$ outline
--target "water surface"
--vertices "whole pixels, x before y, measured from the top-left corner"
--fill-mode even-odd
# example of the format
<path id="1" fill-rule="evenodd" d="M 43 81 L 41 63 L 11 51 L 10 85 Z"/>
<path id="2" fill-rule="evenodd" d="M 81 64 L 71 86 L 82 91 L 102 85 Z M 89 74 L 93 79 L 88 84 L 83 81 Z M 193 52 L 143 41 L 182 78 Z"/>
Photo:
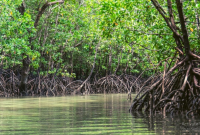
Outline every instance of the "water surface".
<path id="1" fill-rule="evenodd" d="M 180 117 L 172 118 L 168 117 L 164 118 L 160 115 L 153 117 L 149 117 L 144 114 L 130 114 L 128 110 L 132 102 L 126 100 L 127 98 L 127 94 L 113 94 L 105 95 L 76 96 L 54 97 L 14 98 L 0 98 L 0 134 L 22 135 L 35 134 L 53 134 L 51 135 L 60 134 L 67 134 L 71 135 L 75 134 L 79 135 L 102 134 L 111 134 L 129 135 L 127 134 L 139 135 L 164 134 L 162 135 L 173 134 L 196 134 L 200 133 L 200 119 L 187 119 L 183 117 L 179 118 Z"/>

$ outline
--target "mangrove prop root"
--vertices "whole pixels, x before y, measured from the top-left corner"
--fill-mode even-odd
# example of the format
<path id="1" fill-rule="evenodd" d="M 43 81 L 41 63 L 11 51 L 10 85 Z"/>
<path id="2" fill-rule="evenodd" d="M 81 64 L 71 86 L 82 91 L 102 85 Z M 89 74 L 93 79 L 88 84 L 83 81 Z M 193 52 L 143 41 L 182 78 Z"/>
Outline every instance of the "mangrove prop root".
<path id="1" fill-rule="evenodd" d="M 170 69 L 170 67 L 168 71 L 165 70 L 163 74 L 162 73 L 159 77 L 155 76 L 155 77 L 151 77 L 151 81 L 152 79 L 154 83 L 149 83 L 151 84 L 146 83 L 143 85 L 133 101 L 133 102 L 129 110 L 132 114 L 138 111 L 143 111 L 154 114 L 158 112 L 159 113 L 163 113 L 163 115 L 171 114 L 172 117 L 176 114 L 185 113 L 186 117 L 192 116 L 189 114 L 198 115 L 199 115 L 200 109 L 200 57 L 190 52 L 190 58 L 186 57 L 184 58 L 180 61 Z M 148 98 L 149 96 L 149 100 L 145 100 Z"/>
<path id="2" fill-rule="evenodd" d="M 0 76 L 0 97 L 4 97 L 23 96 L 21 95 L 30 96 L 50 96 L 65 95 L 69 95 L 77 92 L 77 94 L 103 93 L 120 93 L 125 92 L 125 93 L 138 91 L 141 86 L 141 81 L 138 77 L 131 75 L 124 74 L 119 76 L 115 75 L 108 75 L 108 76 L 97 79 L 95 78 L 93 82 L 80 80 L 71 81 L 72 79 L 68 77 L 52 76 L 51 75 L 45 76 L 31 76 L 30 74 L 27 84 L 27 91 L 24 93 L 20 93 L 19 89 L 20 79 L 20 74 L 15 75 L 14 71 L 10 70 L 2 70 L 2 74 Z M 76 91 L 79 90 L 81 91 Z"/>

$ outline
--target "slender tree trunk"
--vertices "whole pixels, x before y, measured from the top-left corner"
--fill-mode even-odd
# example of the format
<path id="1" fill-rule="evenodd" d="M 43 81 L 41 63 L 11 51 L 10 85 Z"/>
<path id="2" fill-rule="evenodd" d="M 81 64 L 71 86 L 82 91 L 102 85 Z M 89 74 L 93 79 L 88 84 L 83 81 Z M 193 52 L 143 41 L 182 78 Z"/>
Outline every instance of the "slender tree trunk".
<path id="1" fill-rule="evenodd" d="M 184 46 L 185 52 L 188 57 L 189 57 L 190 47 L 188 36 L 188 33 L 186 28 L 185 19 L 183 11 L 183 7 L 182 0 L 176 0 L 177 7 L 179 15 L 179 17 L 181 25 L 181 29 L 183 34 Z"/>
<path id="2" fill-rule="evenodd" d="M 73 72 L 73 67 L 74 63 L 73 62 L 73 52 L 70 52 L 70 70 L 69 71 L 71 75 L 74 71 Z M 73 80 L 73 78 L 70 78 L 70 82 L 74 81 Z"/>
<path id="3" fill-rule="evenodd" d="M 196 14 L 196 19 L 197 27 L 197 31 L 199 43 L 200 43 L 200 32 L 199 29 L 200 31 L 200 26 L 199 15 L 197 11 L 198 10 L 195 10 Z M 197 4 L 197 0 L 195 0 L 196 6 Z"/>
<path id="4" fill-rule="evenodd" d="M 24 58 L 22 62 L 23 64 L 21 75 L 21 79 L 20 90 L 19 88 L 20 92 L 21 93 L 24 95 L 27 90 L 27 84 L 28 76 L 29 68 L 30 60 L 28 56 L 25 58 Z M 21 5 L 18 9 L 22 16 L 23 14 L 24 16 L 25 8 L 25 3 L 23 0 L 23 3 Z M 31 42 L 31 38 L 29 38 L 29 45 Z M 23 56 L 25 55 L 24 53 Z"/>
<path id="5" fill-rule="evenodd" d="M 30 60 L 28 56 L 27 57 L 23 59 L 23 66 L 21 75 L 21 79 L 20 92 L 23 93 L 23 96 L 27 90 L 27 82 L 28 78 L 29 68 Z"/>
<path id="6" fill-rule="evenodd" d="M 29 72 L 30 59 L 29 56 L 25 56 L 27 57 L 23 59 L 23 65 L 22 70 L 21 77 L 20 92 L 24 93 L 22 94 L 26 93 L 27 89 L 28 74 Z M 64 1 L 55 1 L 53 2 L 47 2 L 42 6 L 40 11 L 38 13 L 35 20 L 34 25 L 35 29 L 37 27 L 40 19 L 42 15 L 46 9 L 48 7 L 55 4 L 59 3 L 63 4 L 61 3 L 64 3 Z M 24 0 L 22 4 L 18 9 L 22 16 L 24 14 L 25 10 L 25 3 Z M 31 45 L 32 37 L 30 37 L 29 40 L 29 45 L 31 48 L 32 49 L 34 48 Z"/>
<path id="7" fill-rule="evenodd" d="M 110 50 L 108 64 L 108 68 L 107 73 L 108 75 L 112 74 L 111 63 L 112 65 L 112 47 L 110 45 Z"/>
<path id="8" fill-rule="evenodd" d="M 95 51 L 96 49 L 94 60 L 92 67 L 92 68 L 89 75 L 86 79 L 77 90 L 76 90 L 72 93 L 75 94 L 79 92 L 81 92 L 82 87 L 89 81 L 91 77 L 95 67 L 97 55 L 98 53 L 98 47 L 100 43 L 101 39 L 100 38 L 99 44 L 98 42 L 98 46 L 97 44 Z M 89 93 L 88 92 L 88 94 L 89 94 Z"/>
<path id="9" fill-rule="evenodd" d="M 107 76 L 108 64 L 107 60 L 108 62 L 108 56 L 106 54 L 105 59 L 105 65 L 106 69 L 104 71 L 104 76 Z"/>
<path id="10" fill-rule="evenodd" d="M 123 55 L 120 55 L 118 58 L 118 64 L 115 70 L 114 74 L 116 75 L 116 74 L 119 69 L 120 63 L 122 56 Z M 121 54 L 122 53 L 122 49 L 120 53 Z"/>
<path id="11" fill-rule="evenodd" d="M 73 64 L 74 66 L 73 61 L 73 52 L 70 52 L 70 74 L 74 73 L 73 72 Z"/>
<path id="12" fill-rule="evenodd" d="M 0 78 L 2 73 L 3 67 L 3 60 L 2 58 L 0 65 Z M 1 51 L 2 57 L 4 55 L 3 48 Z"/>

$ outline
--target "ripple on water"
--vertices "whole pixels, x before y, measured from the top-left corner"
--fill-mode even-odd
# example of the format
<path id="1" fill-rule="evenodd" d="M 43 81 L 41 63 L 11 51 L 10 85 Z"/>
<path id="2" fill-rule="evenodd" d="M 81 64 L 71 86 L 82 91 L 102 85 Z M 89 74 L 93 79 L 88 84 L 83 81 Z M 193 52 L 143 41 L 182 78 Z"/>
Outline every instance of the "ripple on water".
<path id="1" fill-rule="evenodd" d="M 10 98 L 6 99 L 6 98 L 1 99 L 0 106 L 0 134 L 17 134 L 21 135 L 34 134 L 65 134 L 87 135 L 94 134 L 111 134 L 130 135 L 128 134 L 142 135 L 149 134 L 147 135 L 160 134 L 181 134 L 190 130 L 186 125 L 188 120 L 181 118 L 174 119 L 168 118 L 163 118 L 160 116 L 158 116 L 151 118 L 147 116 L 140 114 L 131 115 L 128 111 L 131 102 L 127 101 L 127 94 L 113 94 L 105 95 L 97 94 L 99 95 L 81 96 L 51 97 L 25 98 Z M 199 122 L 200 127 L 200 120 L 194 121 L 197 123 Z M 193 126 L 193 132 L 197 133 L 196 132 Z"/>

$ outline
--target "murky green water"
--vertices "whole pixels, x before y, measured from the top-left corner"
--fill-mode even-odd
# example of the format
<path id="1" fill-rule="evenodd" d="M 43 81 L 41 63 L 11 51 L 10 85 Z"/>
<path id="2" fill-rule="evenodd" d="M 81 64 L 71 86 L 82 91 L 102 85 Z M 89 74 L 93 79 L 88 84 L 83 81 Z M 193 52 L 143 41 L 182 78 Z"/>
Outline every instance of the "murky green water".
<path id="1" fill-rule="evenodd" d="M 115 134 L 126 135 L 131 134 L 135 135 L 156 134 L 164 134 L 162 135 L 171 134 L 189 134 L 197 133 L 200 128 L 200 120 L 190 120 L 183 118 L 162 118 L 161 116 L 157 116 L 153 118 L 151 118 L 145 115 L 137 114 L 131 115 L 128 111 L 131 103 L 126 100 L 128 94 L 115 94 L 111 95 L 101 95 L 79 96 L 53 97 L 27 98 L 16 98 L 12 99 L 8 98 L 0 99 L 0 134 L 22 135 L 37 134 L 53 134 L 51 135 L 60 134 L 75 134 L 79 135 L 102 134 Z"/>

